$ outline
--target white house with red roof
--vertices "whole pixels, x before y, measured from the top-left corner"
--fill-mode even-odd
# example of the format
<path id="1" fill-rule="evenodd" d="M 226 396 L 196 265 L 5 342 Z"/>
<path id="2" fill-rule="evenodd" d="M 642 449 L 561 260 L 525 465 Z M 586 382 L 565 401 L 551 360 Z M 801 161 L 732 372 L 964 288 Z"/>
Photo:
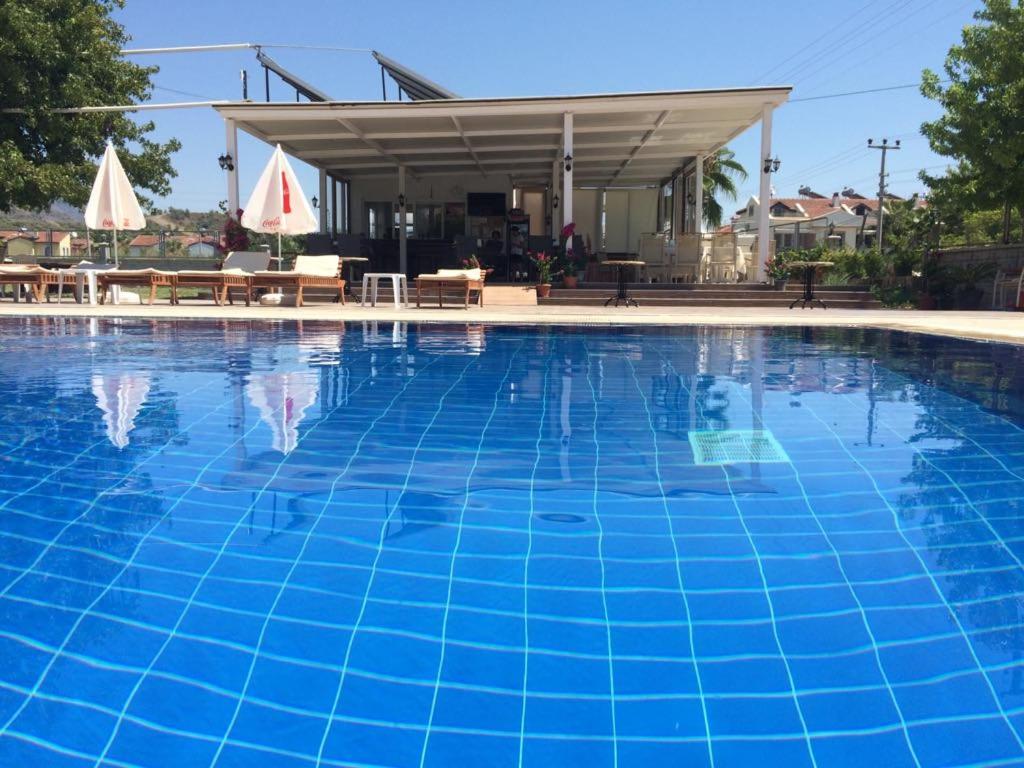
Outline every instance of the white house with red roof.
<path id="1" fill-rule="evenodd" d="M 769 227 L 774 238 L 777 252 L 793 249 L 809 248 L 821 242 L 837 248 L 856 248 L 869 247 L 873 242 L 876 229 L 877 200 L 854 195 L 843 197 L 838 194 L 827 197 L 811 194 L 793 198 L 772 198 L 769 213 Z M 756 231 L 760 206 L 759 196 L 752 196 L 745 207 L 736 212 L 729 226 L 732 232 Z"/>

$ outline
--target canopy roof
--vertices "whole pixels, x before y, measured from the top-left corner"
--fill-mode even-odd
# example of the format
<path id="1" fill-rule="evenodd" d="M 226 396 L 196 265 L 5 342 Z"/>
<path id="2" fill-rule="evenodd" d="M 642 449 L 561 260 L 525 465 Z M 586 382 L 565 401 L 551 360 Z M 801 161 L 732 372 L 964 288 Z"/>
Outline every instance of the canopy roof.
<path id="1" fill-rule="evenodd" d="M 711 154 L 761 119 L 764 105 L 778 106 L 788 98 L 789 86 L 739 89 L 491 99 L 444 99 L 404 102 L 238 103 L 215 107 L 223 117 L 235 120 L 237 127 L 270 144 L 279 143 L 291 156 L 344 178 L 393 176 L 400 164 L 413 176 L 472 174 L 511 176 L 516 183 L 549 183 L 554 162 L 562 157 L 563 114 L 573 113 L 573 154 L 574 185 L 622 186 L 663 183 L 697 154 Z"/>

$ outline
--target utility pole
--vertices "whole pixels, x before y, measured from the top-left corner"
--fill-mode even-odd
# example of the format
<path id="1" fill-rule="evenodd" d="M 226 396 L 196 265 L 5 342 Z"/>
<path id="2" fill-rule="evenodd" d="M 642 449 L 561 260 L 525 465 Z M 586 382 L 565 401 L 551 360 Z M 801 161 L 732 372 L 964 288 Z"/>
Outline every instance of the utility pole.
<path id="1" fill-rule="evenodd" d="M 895 140 L 894 144 L 890 145 L 888 138 L 883 138 L 880 144 L 875 144 L 873 139 L 869 138 L 867 143 L 869 149 L 874 149 L 881 150 L 881 161 L 879 179 L 879 196 L 878 209 L 877 242 L 880 255 L 883 250 L 884 198 L 885 200 L 886 178 L 886 174 L 885 169 L 887 152 L 891 150 L 900 150 L 900 140 Z"/>

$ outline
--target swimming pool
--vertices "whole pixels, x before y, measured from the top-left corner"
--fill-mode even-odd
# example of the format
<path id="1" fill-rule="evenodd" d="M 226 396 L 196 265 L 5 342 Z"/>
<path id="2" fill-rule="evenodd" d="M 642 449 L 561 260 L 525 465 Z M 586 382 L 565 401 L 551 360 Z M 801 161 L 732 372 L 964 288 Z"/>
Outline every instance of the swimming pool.
<path id="1" fill-rule="evenodd" d="M 0 320 L 0 765 L 25 766 L 455 766 L 947 766 L 1024 764 L 1024 349 L 877 331 L 726 328 L 535 328 L 468 325 L 165 322 L 34 319 Z"/>

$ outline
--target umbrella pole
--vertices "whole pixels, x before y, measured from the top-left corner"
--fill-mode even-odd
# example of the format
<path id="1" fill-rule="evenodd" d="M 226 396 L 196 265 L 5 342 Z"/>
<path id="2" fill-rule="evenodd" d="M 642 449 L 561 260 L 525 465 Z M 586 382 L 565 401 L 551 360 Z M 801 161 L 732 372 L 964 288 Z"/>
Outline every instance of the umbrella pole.
<path id="1" fill-rule="evenodd" d="M 113 248 L 114 260 L 115 264 L 115 268 L 119 268 L 118 254 L 117 245 L 117 232 L 116 228 L 112 230 Z"/>
<path id="2" fill-rule="evenodd" d="M 283 271 L 283 265 L 282 242 L 281 233 L 279 232 L 277 233 L 278 245 L 278 267 L 279 271 Z"/>
<path id="3" fill-rule="evenodd" d="M 89 227 L 87 225 L 87 257 L 88 261 L 92 262 L 92 250 L 91 235 Z"/>

